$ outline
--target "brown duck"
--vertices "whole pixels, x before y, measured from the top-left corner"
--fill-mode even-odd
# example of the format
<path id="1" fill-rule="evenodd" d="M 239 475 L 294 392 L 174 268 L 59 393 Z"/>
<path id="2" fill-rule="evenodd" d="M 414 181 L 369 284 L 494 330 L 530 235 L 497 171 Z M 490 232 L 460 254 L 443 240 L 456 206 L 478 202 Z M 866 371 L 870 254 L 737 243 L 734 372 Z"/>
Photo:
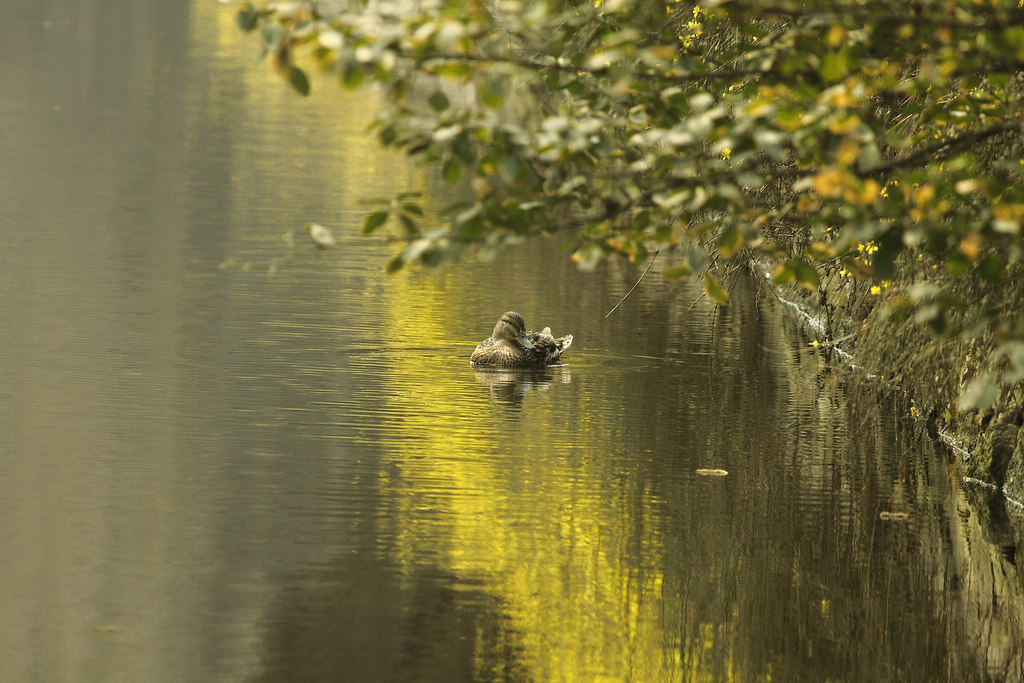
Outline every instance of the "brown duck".
<path id="1" fill-rule="evenodd" d="M 510 311 L 503 314 L 497 323 L 490 337 L 479 344 L 471 355 L 470 360 L 472 365 L 509 368 L 538 368 L 557 363 L 562 353 L 572 345 L 573 338 L 572 334 L 557 338 L 551 334 L 550 328 L 546 327 L 539 332 L 527 331 L 524 319 L 520 314 Z"/>

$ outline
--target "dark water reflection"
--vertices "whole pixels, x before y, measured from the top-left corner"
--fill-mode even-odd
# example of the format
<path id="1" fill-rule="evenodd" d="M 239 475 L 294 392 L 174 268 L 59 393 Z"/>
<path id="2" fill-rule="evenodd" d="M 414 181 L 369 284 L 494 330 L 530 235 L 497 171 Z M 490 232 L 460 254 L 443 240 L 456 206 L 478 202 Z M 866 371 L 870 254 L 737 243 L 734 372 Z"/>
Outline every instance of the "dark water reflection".
<path id="1" fill-rule="evenodd" d="M 716 313 L 693 288 L 649 279 L 611 318 L 603 318 L 639 273 L 619 262 L 582 275 L 548 244 L 531 244 L 493 264 L 462 263 L 440 271 L 382 275 L 389 248 L 357 239 L 360 198 L 431 185 L 403 160 L 381 154 L 363 133 L 373 98 L 343 95 L 325 83 L 311 102 L 295 97 L 252 59 L 256 46 L 239 35 L 228 12 L 214 3 L 134 3 L 111 34 L 102 3 L 22 3 L 9 10 L 0 38 L 9 95 L 0 103 L 0 140 L 8 166 L 0 184 L 0 355 L 0 490 L 1 680 L 439 680 L 1009 680 L 1021 674 L 1021 578 L 1013 557 L 1020 515 L 969 489 L 899 404 L 818 363 L 785 310 L 737 284 L 730 307 Z M 531 325 L 576 335 L 565 366 L 534 373 L 481 372 L 468 367 L 468 353 L 509 307 L 522 311 Z M 290 253 L 283 236 L 310 219 L 334 226 L 346 244 L 321 254 L 302 242 L 271 278 L 269 265 Z"/>

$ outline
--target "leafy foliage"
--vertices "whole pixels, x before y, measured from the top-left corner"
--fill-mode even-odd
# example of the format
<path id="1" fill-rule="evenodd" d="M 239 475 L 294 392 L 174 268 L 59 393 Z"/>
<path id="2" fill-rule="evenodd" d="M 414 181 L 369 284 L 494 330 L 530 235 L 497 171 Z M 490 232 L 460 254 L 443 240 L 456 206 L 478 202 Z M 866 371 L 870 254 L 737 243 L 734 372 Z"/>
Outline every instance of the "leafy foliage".
<path id="1" fill-rule="evenodd" d="M 1024 203 L 1021 97 L 1024 92 L 1024 11 L 1014 2 L 959 0 L 902 5 L 878 0 L 845 0 L 833 3 L 786 0 L 769 6 L 742 0 L 703 3 L 637 0 L 591 0 L 587 2 L 501 2 L 436 0 L 411 13 L 400 3 L 354 3 L 328 16 L 313 2 L 241 6 L 238 25 L 259 35 L 288 84 L 303 95 L 310 87 L 302 66 L 315 64 L 349 88 L 376 82 L 389 102 L 376 121 L 378 140 L 438 165 L 439 176 L 449 183 L 471 182 L 471 199 L 451 207 L 444 223 L 424 232 L 408 198 L 367 218 L 363 232 L 373 232 L 392 217 L 410 245 L 388 265 L 393 271 L 414 260 L 434 264 L 472 243 L 483 259 L 531 234 L 568 233 L 575 262 L 588 269 L 614 253 L 641 263 L 658 249 L 675 254 L 665 277 L 701 276 L 708 296 L 723 305 L 729 296 L 710 267 L 768 260 L 775 280 L 817 291 L 827 277 L 871 281 L 893 313 L 950 335 L 974 327 L 951 283 L 966 279 L 998 293 L 1024 252 L 1021 237 Z M 1024 339 L 1024 321 L 986 313 L 983 328 L 1015 343 Z M 1024 358 L 1006 352 L 1011 377 L 1024 376 Z M 903 291 L 888 286 L 897 279 L 930 283 Z"/>

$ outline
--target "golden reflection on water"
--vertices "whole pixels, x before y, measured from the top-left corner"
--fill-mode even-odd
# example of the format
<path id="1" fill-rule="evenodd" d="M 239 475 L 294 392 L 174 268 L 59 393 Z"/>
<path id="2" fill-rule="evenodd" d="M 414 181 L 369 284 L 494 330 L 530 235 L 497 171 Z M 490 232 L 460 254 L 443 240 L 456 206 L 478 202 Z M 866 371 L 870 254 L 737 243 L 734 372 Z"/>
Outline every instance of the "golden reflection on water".
<path id="1" fill-rule="evenodd" d="M 355 360 L 387 379 L 387 385 L 373 388 L 385 402 L 380 418 L 386 451 L 378 477 L 387 508 L 380 517 L 380 536 L 390 558 L 412 576 L 425 564 L 455 575 L 468 587 L 479 586 L 498 598 L 509 616 L 519 655 L 534 680 L 593 681 L 628 668 L 637 681 L 675 678 L 685 664 L 663 630 L 662 575 L 660 524 L 650 490 L 630 491 L 594 454 L 606 450 L 609 439 L 597 408 L 585 400 L 567 405 L 559 389 L 573 381 L 572 364 L 536 373 L 479 372 L 468 367 L 468 349 L 489 332 L 490 320 L 480 330 L 463 316 L 476 297 L 463 269 L 421 275 L 403 273 L 390 280 L 384 297 L 374 279 L 367 279 L 361 296 L 386 310 L 388 355 Z M 382 163 L 375 138 L 361 133 L 374 109 L 372 99 L 348 98 L 338 116 L 295 121 L 288 134 L 323 138 L 325 149 L 345 150 L 342 155 L 325 154 L 319 167 L 297 167 L 272 153 L 281 146 L 279 129 L 255 127 L 250 144 L 236 150 L 232 163 L 233 183 L 256 185 L 267 176 L 278 178 L 287 194 L 333 192 L 342 197 L 356 197 L 375 184 L 382 193 L 398 190 L 394 165 Z M 241 65 L 236 75 L 244 84 L 245 101 L 213 101 L 241 114 L 258 107 L 271 121 L 288 120 L 296 99 L 269 69 L 251 68 L 251 55 L 239 52 L 234 19 L 211 3 L 196 3 L 193 30 L 205 32 L 215 25 L 218 58 Z M 321 293 L 334 299 L 339 327 L 350 325 L 351 290 L 338 287 Z M 545 302 L 533 293 L 518 304 L 542 311 Z M 349 279 L 350 260 L 339 259 L 336 266 L 338 279 Z M 356 221 L 357 209 L 345 213 Z M 644 530 L 639 540 L 632 528 Z"/>
<path id="2" fill-rule="evenodd" d="M 394 659 L 366 664 L 401 669 L 403 652 L 459 630 L 426 628 L 403 615 L 437 604 L 359 572 L 397 573 L 442 595 L 451 576 L 482 632 L 493 625 L 532 680 L 727 680 L 824 671 L 841 678 L 846 655 L 874 673 L 912 649 L 888 637 L 890 600 L 875 589 L 904 582 L 917 592 L 899 604 L 917 619 L 902 632 L 937 662 L 946 655 L 935 619 L 965 608 L 954 589 L 940 591 L 939 611 L 930 611 L 935 576 L 972 591 L 997 573 L 982 555 L 966 581 L 952 565 L 983 543 L 985 529 L 976 515 L 963 527 L 955 509 L 929 518 L 939 505 L 910 444 L 893 446 L 891 416 L 852 417 L 841 389 L 825 387 L 819 367 L 801 367 L 776 311 L 739 312 L 741 295 L 715 318 L 684 288 L 648 281 L 609 323 L 600 318 L 636 280 L 636 270 L 615 262 L 587 281 L 551 265 L 565 256 L 544 245 L 485 266 L 468 260 L 445 270 L 382 276 L 388 250 L 354 244 L 321 253 L 302 242 L 296 260 L 270 277 L 217 271 L 226 254 L 264 263 L 284 248 L 280 235 L 314 219 L 351 238 L 364 210 L 353 198 L 426 187 L 424 172 L 381 150 L 364 130 L 374 107 L 372 98 L 317 79 L 312 99 L 297 98 L 257 56 L 259 38 L 240 36 L 231 9 L 197 0 L 188 15 L 168 3 L 141 3 L 123 45 L 93 54 L 100 41 L 77 38 L 74 58 L 45 71 L 43 58 L 10 64 L 18 83 L 57 83 L 50 92 L 25 95 L 27 111 L 44 101 L 47 117 L 27 116 L 10 128 L 26 165 L 0 211 L 19 230 L 6 232 L 3 311 L 16 322 L 6 339 L 3 402 L 7 421 L 0 534 L 14 562 L 0 568 L 14 603 L 1 633 L 16 653 L 0 662 L 10 680 L 189 678 L 231 679 L 308 659 L 352 658 L 349 586 L 370 585 L 365 613 L 392 634 Z M 468 366 L 469 352 L 510 306 L 525 314 L 530 325 L 577 336 L 564 366 L 533 373 L 482 372 Z M 869 657 L 846 653 L 851 631 L 876 637 Z M 970 632 L 994 633 L 983 589 Z M 480 632 L 476 666 L 482 680 L 493 663 Z M 79 17 L 101 17 L 86 1 L 64 32 L 81 36 Z M 56 241 L 38 240 L 40 206 Z M 908 578 L 900 562 L 928 568 L 930 576 Z M 831 667 L 802 658 L 831 647 Z M 318 621 L 307 613 L 324 603 L 341 607 Z M 306 651 L 292 637 L 304 627 L 314 634 Z M 112 107 L 109 98 L 122 91 L 132 106 Z M 957 554 L 944 552 L 951 519 Z M 910 535 L 925 522 L 935 528 L 927 538 Z M 41 44 L 25 30 L 21 50 Z M 548 287 L 514 287 L 546 276 Z M 646 343 L 620 340 L 638 329 Z M 914 545 L 933 545 L 921 560 Z"/>
<path id="3" fill-rule="evenodd" d="M 593 398 L 564 390 L 573 381 L 572 360 L 564 367 L 532 372 L 479 371 L 469 368 L 466 358 L 442 354 L 403 354 L 386 374 L 389 411 L 397 416 L 398 429 L 389 436 L 381 475 L 391 508 L 382 518 L 383 536 L 394 539 L 393 556 L 411 575 L 422 562 L 437 564 L 469 587 L 479 586 L 499 599 L 508 615 L 522 662 L 535 680 L 568 681 L 618 680 L 623 671 L 633 680 L 675 680 L 683 669 L 678 646 L 665 637 L 662 594 L 662 523 L 651 490 L 630 490 L 632 482 L 615 476 L 601 456 L 615 442 Z M 387 301 L 394 329 L 422 331 L 427 338 L 447 340 L 460 283 L 417 279 L 415 288 L 395 291 Z M 476 340 L 464 340 L 458 352 L 466 356 Z M 395 344 L 413 343 L 400 337 Z M 700 662 L 688 662 L 695 672 Z"/>

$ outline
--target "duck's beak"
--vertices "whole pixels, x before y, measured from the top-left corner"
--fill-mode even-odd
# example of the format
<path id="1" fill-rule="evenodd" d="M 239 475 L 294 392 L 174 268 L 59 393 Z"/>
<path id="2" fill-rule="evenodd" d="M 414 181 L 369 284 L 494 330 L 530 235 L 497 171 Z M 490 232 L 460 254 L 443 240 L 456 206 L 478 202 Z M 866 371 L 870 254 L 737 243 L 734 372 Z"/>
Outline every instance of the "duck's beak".
<path id="1" fill-rule="evenodd" d="M 525 333 L 518 337 L 518 339 L 522 344 L 525 348 L 530 349 L 534 348 L 532 341 L 527 337 Z"/>

